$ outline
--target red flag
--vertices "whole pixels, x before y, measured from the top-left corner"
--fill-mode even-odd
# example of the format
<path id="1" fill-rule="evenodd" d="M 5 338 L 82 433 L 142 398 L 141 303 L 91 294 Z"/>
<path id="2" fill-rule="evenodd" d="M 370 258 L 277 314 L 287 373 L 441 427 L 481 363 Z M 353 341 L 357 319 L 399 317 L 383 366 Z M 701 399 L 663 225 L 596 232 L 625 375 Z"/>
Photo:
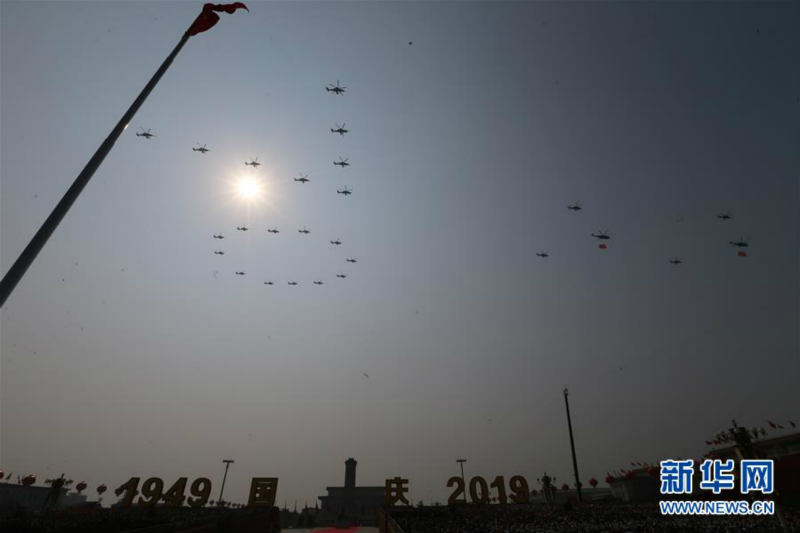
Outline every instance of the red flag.
<path id="1" fill-rule="evenodd" d="M 215 25 L 219 21 L 219 17 L 214 11 L 223 11 L 230 14 L 234 13 L 237 9 L 242 8 L 248 11 L 250 10 L 241 2 L 236 2 L 231 4 L 214 4 L 208 3 L 204 4 L 202 12 L 201 12 L 187 31 L 190 36 L 206 31 Z"/>
<path id="2" fill-rule="evenodd" d="M 710 446 L 711 444 L 712 446 L 712 441 L 710 441 L 706 440 L 705 443 L 705 444 Z"/>
<path id="3" fill-rule="evenodd" d="M 768 421 L 768 423 L 773 429 L 777 429 L 777 427 L 775 423 L 771 421 Z"/>
<path id="4" fill-rule="evenodd" d="M 602 250 L 606 250 L 607 249 L 607 245 L 604 243 L 602 243 L 598 245 L 598 248 Z"/>

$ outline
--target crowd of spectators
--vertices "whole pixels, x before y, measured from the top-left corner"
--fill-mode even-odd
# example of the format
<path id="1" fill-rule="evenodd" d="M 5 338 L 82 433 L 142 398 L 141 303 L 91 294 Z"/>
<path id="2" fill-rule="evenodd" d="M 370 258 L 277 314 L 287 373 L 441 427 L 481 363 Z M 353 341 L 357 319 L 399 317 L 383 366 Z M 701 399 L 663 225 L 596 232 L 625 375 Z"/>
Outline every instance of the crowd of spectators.
<path id="1" fill-rule="evenodd" d="M 553 508 L 542 505 L 510 506 L 473 506 L 436 507 L 398 509 L 390 514 L 405 533 L 689 533 L 780 532 L 787 531 L 777 516 L 663 516 L 656 503 L 627 504 L 607 502 L 578 506 Z M 789 532 L 800 532 L 800 509 L 782 508 L 781 513 Z"/>

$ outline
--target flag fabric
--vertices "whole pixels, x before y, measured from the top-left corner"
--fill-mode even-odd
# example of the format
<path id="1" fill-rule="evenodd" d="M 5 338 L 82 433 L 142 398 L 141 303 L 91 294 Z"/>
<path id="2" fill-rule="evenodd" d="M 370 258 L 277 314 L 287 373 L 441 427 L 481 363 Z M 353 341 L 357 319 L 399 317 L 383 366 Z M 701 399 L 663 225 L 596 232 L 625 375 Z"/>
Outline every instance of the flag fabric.
<path id="1" fill-rule="evenodd" d="M 789 424 L 793 427 L 791 428 L 796 428 L 796 425 L 794 421 L 789 421 Z"/>
<path id="2" fill-rule="evenodd" d="M 215 25 L 219 21 L 219 17 L 214 11 L 223 11 L 230 14 L 234 13 L 237 9 L 242 8 L 249 11 L 243 2 L 236 2 L 231 4 L 216 4 L 208 3 L 204 4 L 201 14 L 195 20 L 187 31 L 190 36 L 206 31 Z"/>
<path id="3" fill-rule="evenodd" d="M 769 426 L 773 428 L 773 429 L 777 429 L 777 427 L 775 423 L 771 421 L 768 421 Z"/>

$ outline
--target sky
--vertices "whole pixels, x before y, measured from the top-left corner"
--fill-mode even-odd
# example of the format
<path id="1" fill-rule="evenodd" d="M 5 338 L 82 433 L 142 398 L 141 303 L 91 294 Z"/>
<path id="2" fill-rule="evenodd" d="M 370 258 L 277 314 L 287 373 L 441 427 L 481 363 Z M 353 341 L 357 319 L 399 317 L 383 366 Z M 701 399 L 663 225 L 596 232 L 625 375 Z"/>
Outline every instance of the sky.
<path id="1" fill-rule="evenodd" d="M 9 472 L 68 477 L 114 488 L 132 477 L 210 477 L 216 498 L 225 458 L 234 459 L 225 486 L 225 499 L 246 501 L 251 477 L 279 476 L 277 501 L 313 505 L 326 486 L 343 486 L 345 459 L 358 459 L 357 484 L 374 486 L 398 475 L 408 478 L 412 501 L 447 501 L 458 458 L 466 458 L 466 478 L 524 475 L 533 489 L 544 472 L 573 483 L 563 391 L 568 386 L 580 477 L 585 481 L 636 462 L 703 455 L 706 440 L 735 421 L 748 427 L 800 419 L 800 306 L 800 36 L 798 3 L 288 2 L 248 2 L 249 12 L 223 13 L 217 26 L 190 39 L 0 311 L 0 468 Z M 4 2 L 0 3 L 0 263 L 4 274 L 200 10 L 200 2 Z M 262 196 L 247 201 L 236 192 L 241 180 L 256 180 Z M 323 90 L 338 81 L 348 90 L 341 96 Z M 590 233 L 610 232 L 605 251 Z M 341 137 L 328 131 L 344 121 L 350 132 Z M 745 258 L 729 241 L 748 241 Z M 134 134 L 148 128 L 157 136 L 148 140 Z M 243 165 L 258 156 L 260 168 Z"/>

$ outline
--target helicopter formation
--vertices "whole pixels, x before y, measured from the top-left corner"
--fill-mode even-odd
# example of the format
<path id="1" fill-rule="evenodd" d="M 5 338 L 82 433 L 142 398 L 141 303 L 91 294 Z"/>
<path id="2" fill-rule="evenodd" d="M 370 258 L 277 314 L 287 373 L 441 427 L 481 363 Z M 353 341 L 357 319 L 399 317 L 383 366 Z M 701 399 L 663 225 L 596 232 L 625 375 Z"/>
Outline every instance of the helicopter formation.
<path id="1" fill-rule="evenodd" d="M 330 245 L 340 246 L 344 243 L 340 237 L 329 241 Z M 266 232 L 276 235 L 281 231 L 276 227 L 266 228 Z M 358 259 L 354 257 L 346 257 L 345 262 L 351 264 L 357 263 Z M 301 227 L 298 232 L 304 234 L 310 234 L 311 230 L 306 227 Z M 233 274 L 240 277 L 248 274 L 243 270 L 236 270 Z M 221 233 L 212 234 L 213 239 L 223 239 L 226 237 Z M 212 254 L 220 256 L 225 255 L 225 250 L 214 250 Z M 313 281 L 313 285 L 319 286 L 324 285 L 324 281 L 318 279 Z M 251 229 L 246 226 L 236 226 L 236 230 L 243 231 L 247 231 Z M 294 280 L 287 281 L 288 286 L 298 286 L 300 283 Z M 262 283 L 267 286 L 274 286 L 275 282 L 271 280 L 266 280 Z M 345 279 L 348 275 L 341 272 L 336 274 L 336 278 Z"/>
<path id="2" fill-rule="evenodd" d="M 588 234 L 598 241 L 598 249 L 607 250 L 612 234 L 606 229 Z M 745 249 L 750 247 L 748 241 L 743 238 L 732 240 L 728 244 L 738 249 L 737 255 L 742 258 L 747 256 Z M 335 84 L 325 86 L 325 91 L 340 96 L 348 89 L 337 80 Z M 332 134 L 337 134 L 341 137 L 350 132 L 346 127 L 346 122 L 340 123 L 329 129 Z M 333 161 L 333 165 L 344 169 L 351 165 L 348 158 L 340 157 Z M 140 128 L 136 136 L 149 140 L 156 135 L 149 129 Z M 292 181 L 305 185 L 311 181 L 308 173 L 300 173 Z M 583 205 L 577 201 L 566 205 L 567 209 L 575 213 L 585 210 Z M 204 155 L 210 151 L 206 145 L 198 142 L 191 150 Z M 733 220 L 733 216 L 729 210 L 715 215 L 718 220 L 725 221 Z M 250 161 L 244 161 L 245 166 L 250 166 L 255 169 L 262 165 L 256 157 Z M 341 189 L 336 189 L 336 193 L 346 197 L 352 194 L 352 190 L 346 186 Z M 674 266 L 678 266 L 684 263 L 682 258 L 676 256 L 668 260 L 668 263 Z M 535 255 L 543 260 L 550 257 L 550 251 L 539 251 Z M 268 233 L 275 235 L 281 233 L 277 227 L 267 228 Z M 338 238 L 329 241 L 331 245 L 342 246 L 342 240 Z M 298 229 L 298 233 L 308 235 L 312 231 L 305 227 Z M 248 226 L 243 225 L 235 227 L 237 231 L 245 232 L 249 230 Z M 223 234 L 213 234 L 214 239 L 225 239 Z M 358 261 L 354 258 L 347 258 L 345 262 L 353 264 Z M 212 253 L 220 256 L 226 253 L 222 250 L 216 250 Z M 235 275 L 244 277 L 245 271 L 235 271 Z M 337 273 L 336 277 L 342 279 L 348 277 L 343 273 Z M 314 280 L 313 285 L 323 285 L 322 280 Z M 288 285 L 295 286 L 299 283 L 295 281 L 289 281 Z M 264 285 L 273 285 L 273 281 L 265 281 Z"/>
<path id="3" fill-rule="evenodd" d="M 330 84 L 324 87 L 326 92 L 339 96 L 343 95 L 348 89 L 337 80 L 335 84 Z M 346 121 L 341 124 L 337 123 L 330 129 L 331 133 L 341 137 L 351 132 L 346 127 Z M 206 145 L 198 142 L 191 147 L 191 151 L 205 155 L 211 151 Z M 343 169 L 350 166 L 349 158 L 339 156 L 338 160 L 333 160 L 333 165 Z M 156 136 L 151 130 L 142 128 L 134 135 L 149 140 Z M 299 173 L 293 181 L 304 185 L 311 182 L 308 173 Z M 257 156 L 249 161 L 244 161 L 244 165 L 256 169 L 262 165 Z M 346 196 L 352 195 L 352 189 L 347 186 L 335 189 L 337 193 Z M 281 232 L 276 226 L 265 229 L 268 234 L 277 235 Z M 340 237 L 329 241 L 332 246 L 340 246 L 344 243 Z M 247 233 L 250 229 L 246 225 L 235 226 L 236 231 Z M 297 230 L 299 234 L 309 235 L 312 231 L 304 226 Z M 213 233 L 212 238 L 216 240 L 223 240 L 226 236 L 222 233 Z M 359 261 L 354 257 L 346 257 L 345 262 L 349 264 L 354 264 Z M 248 275 L 245 270 L 235 270 L 234 275 L 241 277 Z M 225 256 L 225 250 L 217 249 L 212 252 L 217 256 Z M 324 285 L 324 281 L 320 279 L 314 279 L 311 284 L 318 286 Z M 347 274 L 343 272 L 336 273 L 336 278 L 341 279 L 347 278 Z M 291 280 L 286 282 L 290 286 L 299 286 L 299 281 Z M 272 286 L 276 283 L 271 280 L 266 280 L 262 283 L 266 286 Z M 218 271 L 214 270 L 216 280 Z"/>
<path id="4" fill-rule="evenodd" d="M 591 232 L 589 235 L 599 241 L 598 249 L 607 251 L 608 247 L 607 241 L 611 241 L 611 234 L 607 229 L 595 232 Z M 739 249 L 737 253 L 738 257 L 746 257 L 747 253 L 742 249 L 750 247 L 748 241 L 743 238 L 736 240 L 729 241 L 730 245 Z M 734 219 L 730 211 L 715 214 L 717 219 L 724 221 L 728 221 Z M 583 205 L 579 202 L 575 202 L 565 206 L 569 210 L 575 212 L 583 210 Z M 669 263 L 676 266 L 684 263 L 683 259 L 679 257 L 674 257 L 668 260 Z M 549 252 L 545 251 L 536 252 L 536 256 L 543 259 L 550 257 Z M 679 220 L 682 221 L 682 216 Z"/>

